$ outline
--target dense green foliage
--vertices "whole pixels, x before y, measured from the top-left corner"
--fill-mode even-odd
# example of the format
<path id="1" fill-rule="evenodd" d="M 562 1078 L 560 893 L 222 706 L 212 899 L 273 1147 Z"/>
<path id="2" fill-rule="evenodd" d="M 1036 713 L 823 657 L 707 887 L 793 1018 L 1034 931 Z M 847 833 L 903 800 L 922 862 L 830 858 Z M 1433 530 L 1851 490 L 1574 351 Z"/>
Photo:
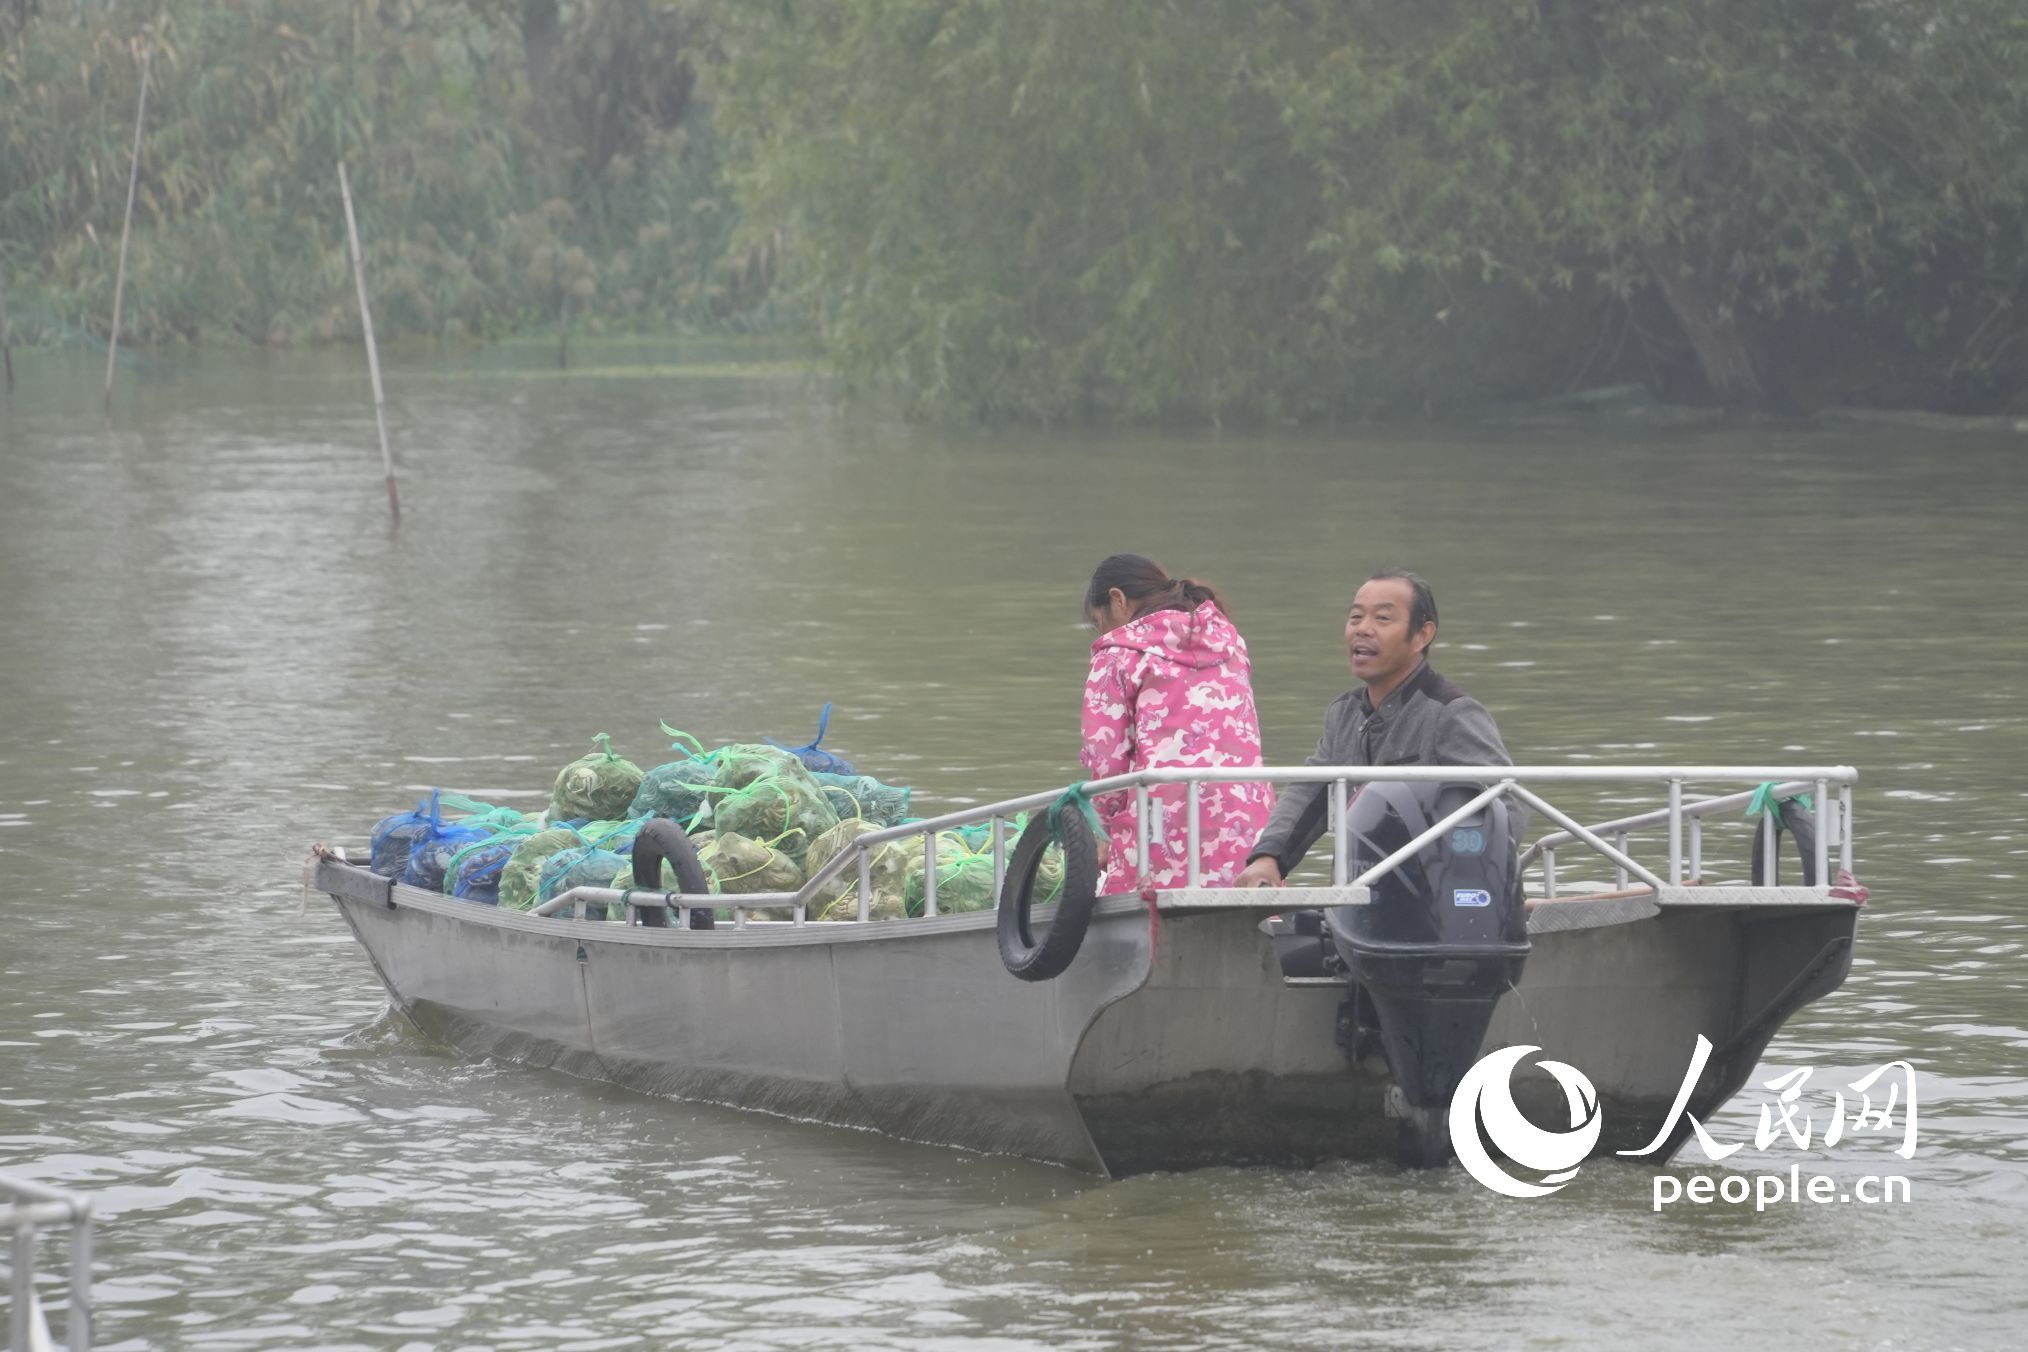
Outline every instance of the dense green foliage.
<path id="1" fill-rule="evenodd" d="M 345 158 L 357 189 L 378 323 L 388 333 L 490 333 L 576 321 L 664 332 L 794 313 L 855 382 L 897 386 L 919 410 L 998 418 L 1314 418 L 1463 404 L 1635 380 L 1666 395 L 1774 408 L 1830 400 L 2027 411 L 2028 8 L 2018 0 L 200 0 L 174 0 L 151 32 L 145 6 L 82 0 L 0 0 L 0 253 L 18 333 L 104 332 L 143 54 L 154 72 L 124 327 L 143 341 L 211 335 L 279 343 L 355 331 L 334 165 Z"/>
<path id="2" fill-rule="evenodd" d="M 17 333 L 103 331 L 108 320 L 143 58 L 152 71 L 122 329 L 141 341 L 220 336 L 275 343 L 358 331 L 335 166 L 346 160 L 354 188 L 378 328 L 390 333 L 482 333 L 582 316 L 636 327 L 711 324 L 744 300 L 726 256 L 737 216 L 720 189 L 716 143 L 692 99 L 698 62 L 696 19 L 685 9 L 630 0 L 574 5 L 515 0 L 241 0 L 171 4 L 151 30 L 146 6 L 43 0 L 0 26 L 0 231 Z"/>
<path id="3" fill-rule="evenodd" d="M 2028 191 L 2028 11 L 2015 0 L 1280 0 L 1203 4 L 1174 0 L 779 0 L 738 10 L 729 130 L 749 211 L 791 224 L 793 266 L 845 370 L 864 380 L 895 379 L 924 405 L 987 415 L 1298 416 L 1448 402 L 1626 377 L 1747 405 L 1898 390 L 1908 402 L 1994 407 L 2028 386 L 2019 318 Z"/>

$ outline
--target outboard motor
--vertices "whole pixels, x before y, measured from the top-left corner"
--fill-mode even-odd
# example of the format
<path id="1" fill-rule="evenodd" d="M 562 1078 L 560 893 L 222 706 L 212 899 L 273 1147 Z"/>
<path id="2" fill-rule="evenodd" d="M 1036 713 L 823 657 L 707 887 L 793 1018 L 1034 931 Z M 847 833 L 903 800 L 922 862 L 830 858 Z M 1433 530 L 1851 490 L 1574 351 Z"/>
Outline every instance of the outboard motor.
<path id="1" fill-rule="evenodd" d="M 1379 1042 L 1407 1108 L 1401 1135 L 1403 1162 L 1415 1167 L 1440 1167 L 1449 1157 L 1448 1109 L 1459 1083 L 1478 1058 L 1497 1001 L 1519 978 L 1530 947 L 1517 855 L 1504 799 L 1495 798 L 1374 884 L 1368 906 L 1332 908 L 1325 916 L 1326 933 L 1354 984 L 1353 1017 L 1378 1015 Z M 1375 782 L 1363 785 L 1348 807 L 1344 824 L 1355 875 L 1386 858 L 1482 791 L 1478 785 Z"/>

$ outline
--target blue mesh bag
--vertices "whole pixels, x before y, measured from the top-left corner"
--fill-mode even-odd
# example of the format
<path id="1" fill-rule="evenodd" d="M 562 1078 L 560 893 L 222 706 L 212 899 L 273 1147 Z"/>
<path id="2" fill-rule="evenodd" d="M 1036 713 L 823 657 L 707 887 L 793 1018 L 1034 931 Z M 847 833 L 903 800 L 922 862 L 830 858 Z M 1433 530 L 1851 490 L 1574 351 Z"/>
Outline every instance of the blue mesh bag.
<path id="1" fill-rule="evenodd" d="M 833 705 L 828 701 L 822 707 L 817 735 L 810 743 L 801 746 L 789 747 L 771 738 L 765 739 L 767 744 L 789 752 L 798 757 L 806 769 L 815 772 L 847 776 L 856 774 L 856 770 L 850 762 L 830 752 L 822 750 L 819 745 L 827 731 Z"/>
<path id="2" fill-rule="evenodd" d="M 443 890 L 448 896 L 497 906 L 502 872 L 521 841 L 539 830 L 533 822 L 524 821 L 466 846 L 454 854 L 444 869 Z"/>
<path id="3" fill-rule="evenodd" d="M 435 891 L 442 891 L 447 868 L 455 856 L 466 847 L 483 841 L 496 834 L 489 825 L 444 824 L 413 839 L 401 881 L 408 885 Z"/>
<path id="4" fill-rule="evenodd" d="M 417 840 L 442 830 L 445 824 L 442 811 L 445 806 L 466 812 L 484 809 L 484 805 L 437 788 L 427 798 L 420 800 L 415 811 L 390 815 L 377 823 L 371 833 L 369 866 L 374 873 L 389 877 L 401 877 L 407 870 L 411 849 Z"/>

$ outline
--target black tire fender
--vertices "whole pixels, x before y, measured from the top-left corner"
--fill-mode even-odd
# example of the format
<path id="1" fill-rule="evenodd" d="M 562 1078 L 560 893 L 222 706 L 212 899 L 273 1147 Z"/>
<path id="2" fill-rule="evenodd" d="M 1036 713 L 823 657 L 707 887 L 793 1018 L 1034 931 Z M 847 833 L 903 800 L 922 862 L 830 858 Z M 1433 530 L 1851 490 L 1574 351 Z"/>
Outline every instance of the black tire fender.
<path id="1" fill-rule="evenodd" d="M 709 929 L 714 927 L 708 900 L 710 889 L 708 877 L 689 838 L 674 821 L 657 817 L 643 825 L 635 836 L 632 854 L 637 890 L 658 890 L 664 862 L 673 867 L 681 895 L 707 898 L 707 904 L 691 909 L 690 929 Z M 669 927 L 669 911 L 659 908 L 644 908 L 639 911 L 642 925 L 649 927 Z"/>
<path id="2" fill-rule="evenodd" d="M 1795 798 L 1780 801 L 1779 820 L 1763 815 L 1755 829 L 1750 868 L 1750 880 L 1753 886 L 1779 885 L 1780 836 L 1786 832 L 1794 840 L 1799 857 L 1804 886 L 1818 886 L 1815 864 L 1816 833 L 1814 815 Z M 1775 832 L 1776 877 L 1766 878 L 1767 846 L 1766 837 L 1769 831 Z"/>
<path id="3" fill-rule="evenodd" d="M 1018 979 L 1031 982 L 1050 980 L 1062 974 L 1073 961 L 1087 933 L 1097 894 L 1098 857 L 1092 830 L 1082 809 L 1063 803 L 1033 815 L 1008 860 L 998 906 L 997 933 L 1000 953 L 1007 970 Z M 1034 885 L 1045 852 L 1053 838 L 1052 819 L 1064 843 L 1064 878 L 1055 916 L 1039 943 L 1033 936 L 1030 918 Z"/>

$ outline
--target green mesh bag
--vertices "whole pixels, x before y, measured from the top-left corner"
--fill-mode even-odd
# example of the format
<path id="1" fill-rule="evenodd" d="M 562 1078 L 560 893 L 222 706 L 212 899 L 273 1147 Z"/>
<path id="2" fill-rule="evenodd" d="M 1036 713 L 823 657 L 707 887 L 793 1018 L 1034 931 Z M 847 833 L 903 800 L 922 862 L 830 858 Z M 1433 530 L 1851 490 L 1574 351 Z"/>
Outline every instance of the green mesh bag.
<path id="1" fill-rule="evenodd" d="M 534 906 L 544 863 L 551 855 L 589 843 L 577 831 L 569 827 L 558 826 L 545 829 L 522 840 L 501 870 L 498 888 L 499 905 L 504 909 L 526 911 Z"/>
<path id="2" fill-rule="evenodd" d="M 991 853 L 978 853 L 969 849 L 963 835 L 956 831 L 943 831 L 936 836 L 937 904 L 938 914 L 992 909 L 994 905 L 994 868 Z M 927 858 L 922 846 L 912 842 L 909 848 L 904 897 L 906 915 L 919 917 L 925 910 Z"/>
<path id="3" fill-rule="evenodd" d="M 754 840 L 734 831 L 724 831 L 700 855 L 700 860 L 713 880 L 714 890 L 727 895 L 798 891 L 804 880 L 803 873 L 787 855 L 769 843 Z"/>
<path id="4" fill-rule="evenodd" d="M 659 883 L 637 883 L 634 873 L 634 866 L 630 860 L 625 868 L 621 869 L 607 885 L 622 889 L 639 886 L 656 890 L 676 892 L 681 890 L 673 864 L 666 860 L 663 861 L 662 878 Z"/>
<path id="5" fill-rule="evenodd" d="M 820 791 L 803 776 L 770 774 L 753 781 L 745 788 L 721 796 L 714 804 L 711 821 L 717 833 L 735 832 L 756 840 L 783 840 L 780 848 L 802 867 L 810 843 L 839 823 Z"/>
<path id="6" fill-rule="evenodd" d="M 743 789 L 761 777 L 769 775 L 796 777 L 808 780 L 810 773 L 794 752 L 763 744 L 728 744 L 715 749 L 705 757 L 716 769 L 715 782 L 719 788 L 732 790 Z"/>
<path id="7" fill-rule="evenodd" d="M 895 848 L 891 844 L 878 852 L 873 861 L 872 885 L 867 915 L 869 922 L 905 919 L 905 869 Z M 859 920 L 857 874 L 854 870 L 845 891 L 813 915 L 816 920 L 831 922 L 849 922 Z"/>
<path id="8" fill-rule="evenodd" d="M 543 861 L 534 904 L 539 905 L 580 886 L 607 887 L 620 867 L 629 863 L 625 857 L 595 845 L 583 844 L 553 853 Z M 624 920 L 626 907 L 620 904 L 588 903 L 584 917 L 589 920 Z"/>
<path id="9" fill-rule="evenodd" d="M 960 837 L 968 850 L 972 853 L 989 852 L 991 848 L 991 821 L 966 824 L 953 828 L 951 833 Z M 1010 844 L 1018 838 L 1018 832 L 1011 831 L 1004 839 Z"/>
<path id="10" fill-rule="evenodd" d="M 634 838 L 645 823 L 646 819 L 619 819 L 588 822 L 576 829 L 585 841 L 615 853 L 628 853 L 631 849 Z"/>
<path id="11" fill-rule="evenodd" d="M 807 849 L 805 863 L 806 877 L 813 876 L 834 857 L 845 850 L 861 836 L 878 829 L 873 823 L 854 818 L 842 821 L 813 840 Z M 856 893 L 857 877 L 856 865 L 848 865 L 844 871 L 821 886 L 812 897 L 811 908 L 813 913 L 827 906 L 849 889 Z"/>
<path id="12" fill-rule="evenodd" d="M 918 841 L 891 841 L 873 848 L 867 865 L 870 885 L 868 920 L 902 919 L 906 913 L 906 881 L 910 851 L 921 852 Z M 815 919 L 831 921 L 858 920 L 859 890 L 859 871 L 855 861 L 823 886 L 811 902 L 810 913 Z M 857 836 L 878 827 L 856 820 L 843 823 L 822 839 L 833 854 L 848 849 Z M 811 845 L 812 858 L 820 853 L 819 845 Z"/>
<path id="13" fill-rule="evenodd" d="M 839 853 L 860 837 L 879 829 L 874 823 L 854 818 L 841 821 L 812 840 L 807 849 L 805 865 L 807 874 L 813 875 Z"/>
<path id="14" fill-rule="evenodd" d="M 837 817 L 841 820 L 860 818 L 879 826 L 897 825 L 907 817 L 911 789 L 884 784 L 871 776 L 812 773 L 811 777 L 819 785 Z"/>
<path id="15" fill-rule="evenodd" d="M 1031 905 L 1047 904 L 1058 899 L 1064 885 L 1064 858 L 1061 844 L 1052 842 L 1045 849 L 1038 866 L 1032 893 Z M 1008 843 L 1009 851 L 1025 830 L 1029 819 L 1029 814 L 1025 812 L 1016 815 L 1010 824 L 1004 838 Z"/>
<path id="16" fill-rule="evenodd" d="M 507 831 L 527 824 L 530 832 L 538 828 L 531 824 L 531 819 L 517 809 L 506 806 L 494 806 L 460 820 L 458 825 L 468 827 L 483 827 L 495 832 Z"/>
<path id="17" fill-rule="evenodd" d="M 644 775 L 638 766 L 611 752 L 610 737 L 603 732 L 594 738 L 594 750 L 560 770 L 554 783 L 550 808 L 551 821 L 585 818 L 604 820 L 625 818 Z"/>
<path id="18" fill-rule="evenodd" d="M 695 758 L 665 763 L 646 772 L 626 814 L 630 818 L 665 817 L 687 826 L 697 819 L 713 794 L 715 768 L 707 762 Z"/>

